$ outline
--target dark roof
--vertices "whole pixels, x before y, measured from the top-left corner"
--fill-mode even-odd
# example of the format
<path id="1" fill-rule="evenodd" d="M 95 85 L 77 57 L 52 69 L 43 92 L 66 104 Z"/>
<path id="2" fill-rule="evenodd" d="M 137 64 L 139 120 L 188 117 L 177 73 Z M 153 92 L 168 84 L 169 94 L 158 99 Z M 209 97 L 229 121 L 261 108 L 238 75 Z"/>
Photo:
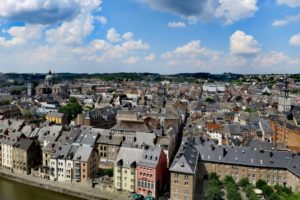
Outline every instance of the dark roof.
<path id="1" fill-rule="evenodd" d="M 248 166 L 265 168 L 280 169 L 286 169 L 290 171 L 297 176 L 300 177 L 300 165 L 298 164 L 300 159 L 300 155 L 285 151 L 272 150 L 253 149 L 249 147 L 235 147 L 227 145 L 217 145 L 210 141 L 199 136 L 195 136 L 190 138 L 184 138 L 183 141 L 193 141 L 193 144 L 189 144 L 195 147 L 200 154 L 199 157 L 199 161 L 228 164 Z M 182 143 L 185 144 L 186 142 Z"/>
<path id="2" fill-rule="evenodd" d="M 31 144 L 32 146 L 34 142 L 33 140 L 21 138 L 21 139 L 17 141 L 14 145 L 15 148 L 22 149 L 27 151 L 31 146 Z"/>

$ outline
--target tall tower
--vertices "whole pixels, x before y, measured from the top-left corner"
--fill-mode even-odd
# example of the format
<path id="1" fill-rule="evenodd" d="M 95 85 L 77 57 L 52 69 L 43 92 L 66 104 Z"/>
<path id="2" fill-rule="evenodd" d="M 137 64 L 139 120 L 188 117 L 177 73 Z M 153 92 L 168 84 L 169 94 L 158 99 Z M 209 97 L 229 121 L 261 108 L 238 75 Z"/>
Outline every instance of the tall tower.
<path id="1" fill-rule="evenodd" d="M 33 88 L 34 88 L 34 84 L 31 82 L 30 81 L 27 85 L 27 94 L 28 96 L 32 96 L 34 91 Z"/>
<path id="2" fill-rule="evenodd" d="M 290 95 L 289 97 L 290 92 L 288 88 L 288 85 L 287 76 L 285 76 L 284 81 L 283 87 L 280 91 L 280 93 L 278 101 L 278 111 L 281 112 L 287 112 L 291 110 L 291 102 Z"/>

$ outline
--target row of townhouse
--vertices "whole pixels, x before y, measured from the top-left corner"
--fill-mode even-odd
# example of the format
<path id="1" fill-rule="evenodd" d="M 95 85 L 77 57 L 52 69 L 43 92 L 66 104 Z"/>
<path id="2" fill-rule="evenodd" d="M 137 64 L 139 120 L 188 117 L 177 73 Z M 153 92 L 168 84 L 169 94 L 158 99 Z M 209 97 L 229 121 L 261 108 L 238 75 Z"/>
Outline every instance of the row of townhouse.
<path id="1" fill-rule="evenodd" d="M 265 150 L 247 147 L 234 147 L 226 145 L 217 145 L 210 141 L 199 136 L 190 137 L 184 138 L 180 148 L 170 168 L 171 176 L 170 182 L 171 194 L 171 199 L 185 199 L 189 200 L 196 199 L 195 188 L 197 180 L 207 177 L 208 173 L 217 173 L 222 180 L 226 176 L 231 176 L 237 181 L 243 178 L 248 178 L 253 184 L 260 179 L 264 180 L 271 185 L 280 184 L 291 188 L 295 191 L 300 191 L 300 169 L 299 165 L 300 161 L 300 155 L 292 152 L 272 150 Z"/>
<path id="2" fill-rule="evenodd" d="M 98 152 L 92 147 L 88 146 L 66 145 L 59 145 L 55 151 L 55 152 L 50 158 L 50 163 L 49 167 L 50 171 L 50 180 L 54 181 L 63 182 L 67 181 L 70 182 L 75 181 L 79 182 L 83 182 L 94 177 L 98 173 L 98 169 L 99 157 Z"/>
<path id="3" fill-rule="evenodd" d="M 138 193 L 144 196 L 151 196 L 155 198 L 159 195 L 166 183 L 167 175 L 167 158 L 162 148 L 157 146 L 153 146 L 146 149 L 139 149 L 127 147 L 121 147 L 117 158 L 114 163 L 114 189 L 119 190 Z"/>

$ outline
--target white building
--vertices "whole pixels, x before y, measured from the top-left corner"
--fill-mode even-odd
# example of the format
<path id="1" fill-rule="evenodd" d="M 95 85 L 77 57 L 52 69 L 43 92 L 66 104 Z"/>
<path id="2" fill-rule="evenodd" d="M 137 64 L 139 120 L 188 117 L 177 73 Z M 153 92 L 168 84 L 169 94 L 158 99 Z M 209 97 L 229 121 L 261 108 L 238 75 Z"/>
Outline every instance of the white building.
<path id="1" fill-rule="evenodd" d="M 226 85 L 225 84 L 221 84 L 207 83 L 208 84 L 203 84 L 203 92 L 225 92 L 226 88 Z"/>
<path id="2" fill-rule="evenodd" d="M 210 137 L 212 139 L 217 141 L 218 143 L 218 145 L 222 145 L 222 133 L 220 133 L 213 131 L 207 131 L 207 133 Z"/>

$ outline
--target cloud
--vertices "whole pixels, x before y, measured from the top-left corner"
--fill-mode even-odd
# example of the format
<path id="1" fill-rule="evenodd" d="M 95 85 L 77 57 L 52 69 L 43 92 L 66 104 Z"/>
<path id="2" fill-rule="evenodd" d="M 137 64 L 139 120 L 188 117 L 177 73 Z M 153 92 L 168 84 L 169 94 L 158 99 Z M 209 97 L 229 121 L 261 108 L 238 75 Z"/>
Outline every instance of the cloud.
<path id="1" fill-rule="evenodd" d="M 152 53 L 144 57 L 144 60 L 147 61 L 154 61 L 156 57 L 155 54 Z"/>
<path id="2" fill-rule="evenodd" d="M 290 16 L 287 16 L 283 19 L 274 20 L 272 24 L 273 26 L 277 27 L 282 26 L 295 22 L 300 22 L 300 14 L 296 15 Z"/>
<path id="3" fill-rule="evenodd" d="M 243 32 L 244 31 L 237 30 L 230 38 L 230 50 L 231 54 L 240 55 L 247 55 L 256 54 L 260 52 L 260 48 L 258 43 L 254 38 L 254 37 Z"/>
<path id="4" fill-rule="evenodd" d="M 290 45 L 296 46 L 300 46 L 300 34 L 296 34 L 298 35 L 293 35 L 290 39 L 289 41 Z"/>
<path id="5" fill-rule="evenodd" d="M 23 1 L 17 0 L 2 0 L 0 6 L 0 18 L 10 21 L 23 21 L 27 23 L 38 24 L 50 24 L 67 20 L 70 20 L 77 16 L 81 11 L 81 7 L 84 3 L 79 0 L 63 0 L 65 1 L 58 0 L 21 0 Z"/>
<path id="6" fill-rule="evenodd" d="M 177 47 L 177 48 L 172 51 L 165 52 L 161 57 L 166 63 L 168 66 L 175 67 L 184 67 L 185 71 L 188 68 L 195 68 L 199 70 L 204 70 L 206 71 L 214 64 L 219 60 L 220 53 L 201 46 L 201 44 L 200 40 L 193 40 L 182 46 Z"/>
<path id="7" fill-rule="evenodd" d="M 127 40 L 131 40 L 133 37 L 133 33 L 132 32 L 128 32 L 122 35 L 123 40 L 124 39 Z"/>
<path id="8" fill-rule="evenodd" d="M 153 8 L 161 11 L 170 12 L 180 16 L 191 20 L 210 21 L 215 19 L 220 20 L 225 24 L 229 24 L 233 23 L 242 19 L 248 18 L 253 16 L 258 9 L 257 0 L 190 0 L 186 1 L 180 0 L 163 0 L 165 1 L 157 0 L 139 0 L 149 5 L 149 6 Z"/>
<path id="9" fill-rule="evenodd" d="M 139 57 L 130 57 L 123 62 L 130 64 L 135 64 L 139 61 Z"/>
<path id="10" fill-rule="evenodd" d="M 44 26 L 36 25 L 28 25 L 26 26 L 20 26 L 12 27 L 5 31 L 11 38 L 12 39 L 7 39 L 3 37 L 0 37 L 0 45 L 6 47 L 10 47 L 23 45 L 27 45 L 29 41 L 30 42 L 37 41 L 41 38 L 43 27 Z"/>
<path id="11" fill-rule="evenodd" d="M 80 14 L 77 15 L 74 19 L 67 21 L 65 21 L 59 25 L 59 26 L 47 29 L 45 34 L 46 36 L 46 41 L 51 44 L 61 44 L 66 45 L 66 44 L 70 45 L 79 44 L 83 41 L 84 38 L 91 34 L 94 29 L 94 25 L 95 17 L 93 16 L 93 12 L 98 9 L 102 1 L 98 0 L 87 0 L 83 1 L 75 0 L 79 2 L 80 2 Z"/>
<path id="12" fill-rule="evenodd" d="M 300 6 L 300 1 L 298 0 L 277 0 L 277 4 L 282 5 L 286 5 L 293 8 L 298 7 Z"/>
<path id="13" fill-rule="evenodd" d="M 169 22 L 168 25 L 168 27 L 173 28 L 185 28 L 186 26 L 187 25 L 183 22 Z"/>
<path id="14" fill-rule="evenodd" d="M 226 24 L 231 24 L 242 19 L 248 18 L 254 16 L 255 12 L 258 10 L 257 1 L 255 0 L 219 0 L 220 4 L 220 6 L 216 9 L 215 13 L 215 17 L 220 18 Z"/>
<path id="15" fill-rule="evenodd" d="M 107 39 L 111 42 L 119 42 L 120 40 L 120 35 L 116 30 L 115 28 L 112 28 L 108 30 L 106 36 Z"/>
<path id="16" fill-rule="evenodd" d="M 106 25 L 108 21 L 107 20 L 104 16 L 96 16 L 95 19 L 100 22 L 101 25 Z"/>

